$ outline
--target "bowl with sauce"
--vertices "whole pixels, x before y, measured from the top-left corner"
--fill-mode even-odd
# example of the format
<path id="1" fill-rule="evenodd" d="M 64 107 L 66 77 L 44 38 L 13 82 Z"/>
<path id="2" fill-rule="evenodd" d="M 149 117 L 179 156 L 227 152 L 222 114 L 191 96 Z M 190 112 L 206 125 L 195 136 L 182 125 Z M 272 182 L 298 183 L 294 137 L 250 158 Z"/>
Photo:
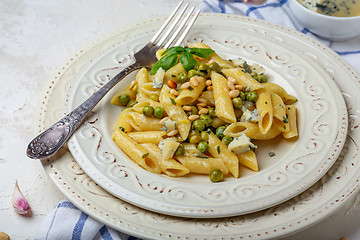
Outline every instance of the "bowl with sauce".
<path id="1" fill-rule="evenodd" d="M 360 0 L 289 0 L 289 6 L 295 17 L 301 25 L 320 37 L 334 41 L 341 41 L 350 39 L 360 35 Z"/>

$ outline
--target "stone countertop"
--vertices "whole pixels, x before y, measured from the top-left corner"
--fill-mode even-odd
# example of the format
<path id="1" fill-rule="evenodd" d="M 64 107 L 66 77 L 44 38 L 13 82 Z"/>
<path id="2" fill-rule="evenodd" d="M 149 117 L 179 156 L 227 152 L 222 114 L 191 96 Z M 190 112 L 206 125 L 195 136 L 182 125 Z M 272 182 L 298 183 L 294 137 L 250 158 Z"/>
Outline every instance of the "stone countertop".
<path id="1" fill-rule="evenodd" d="M 1 83 L 0 100 L 0 175 L 0 232 L 5 232 L 10 235 L 11 239 L 32 239 L 43 218 L 65 197 L 56 187 L 47 175 L 39 161 L 27 158 L 25 153 L 28 142 L 34 137 L 33 122 L 35 112 L 40 95 L 48 80 L 58 66 L 83 45 L 100 36 L 122 26 L 142 20 L 165 15 L 172 10 L 178 1 L 174 0 L 106 0 L 102 1 L 90 0 L 71 1 L 67 0 L 57 1 L 35 0 L 31 1 L 19 0 L 1 0 L 0 5 L 0 79 Z M 339 239 L 343 237 L 349 239 L 360 239 L 360 214 L 359 199 L 355 198 L 332 216 L 312 227 L 285 239 Z M 11 199 L 16 179 L 33 210 L 33 217 L 27 218 L 16 214 L 11 204 Z"/>

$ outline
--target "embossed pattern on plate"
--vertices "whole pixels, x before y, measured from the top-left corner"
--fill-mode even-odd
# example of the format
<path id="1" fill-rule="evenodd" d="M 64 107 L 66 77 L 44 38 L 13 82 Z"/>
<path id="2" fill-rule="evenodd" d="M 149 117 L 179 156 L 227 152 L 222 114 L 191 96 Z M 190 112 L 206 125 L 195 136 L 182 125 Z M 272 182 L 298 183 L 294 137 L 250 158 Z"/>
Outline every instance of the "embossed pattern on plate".
<path id="1" fill-rule="evenodd" d="M 359 112 L 360 94 L 360 76 L 340 57 L 327 47 L 300 33 L 275 24 L 255 19 L 236 16 L 215 14 L 204 14 L 199 19 L 199 23 L 225 27 L 229 25 L 245 25 L 265 38 L 287 42 L 294 48 L 309 56 L 326 70 L 338 85 L 344 95 L 349 114 L 349 130 L 345 145 L 339 157 L 328 172 L 316 183 L 307 190 L 288 201 L 263 211 L 234 217 L 214 219 L 192 219 L 172 217 L 145 210 L 134 206 L 114 197 L 91 180 L 72 157 L 70 153 L 65 150 L 52 160 L 43 163 L 46 171 L 57 186 L 75 205 L 96 219 L 118 230 L 140 237 L 155 239 L 173 238 L 180 239 L 206 239 L 211 238 L 234 239 L 270 239 L 282 237 L 305 228 L 319 221 L 328 216 L 338 209 L 358 191 L 360 175 L 360 152 L 359 147 L 360 131 Z M 136 34 L 140 26 L 148 27 L 164 19 L 154 19 L 123 28 L 104 37 L 83 48 L 59 68 L 59 72 L 51 78 L 42 98 L 35 128 L 37 133 L 45 129 L 61 116 L 62 103 L 65 97 L 65 93 L 77 69 L 85 67 L 101 48 L 99 44 L 106 40 L 111 44 Z"/>
<path id="2" fill-rule="evenodd" d="M 306 56 L 282 43 L 263 38 L 245 26 L 237 26 L 237 31 L 231 31 L 221 26 L 211 26 L 204 24 L 197 24 L 189 34 L 188 42 L 200 41 L 209 45 L 221 55 L 227 58 L 241 57 L 252 63 L 257 63 L 264 67 L 270 77 L 268 81 L 278 83 L 297 98 L 299 138 L 296 142 L 283 140 L 277 137 L 276 141 L 257 142 L 258 148 L 257 154 L 261 170 L 257 173 L 253 173 L 243 168 L 240 179 L 227 178 L 224 182 L 215 184 L 210 182 L 207 176 L 201 175 L 179 178 L 172 178 L 147 172 L 138 166 L 117 147 L 110 137 L 121 108 L 109 104 L 112 95 L 135 79 L 135 75 L 129 76 L 101 101 L 90 118 L 86 122 L 71 138 L 68 145 L 71 152 L 83 170 L 96 182 L 106 190 L 118 197 L 137 206 L 164 214 L 186 217 L 224 217 L 248 213 L 264 209 L 292 198 L 312 185 L 326 173 L 338 156 L 345 141 L 347 126 L 347 110 L 342 96 L 336 85 L 323 69 Z M 65 112 L 69 112 L 84 101 L 129 62 L 132 56 L 123 54 L 136 51 L 148 41 L 156 27 L 148 27 L 148 31 L 107 46 L 79 72 L 71 85 L 71 89 L 66 98 Z M 271 151 L 276 152 L 276 157 L 271 158 L 267 155 Z"/>

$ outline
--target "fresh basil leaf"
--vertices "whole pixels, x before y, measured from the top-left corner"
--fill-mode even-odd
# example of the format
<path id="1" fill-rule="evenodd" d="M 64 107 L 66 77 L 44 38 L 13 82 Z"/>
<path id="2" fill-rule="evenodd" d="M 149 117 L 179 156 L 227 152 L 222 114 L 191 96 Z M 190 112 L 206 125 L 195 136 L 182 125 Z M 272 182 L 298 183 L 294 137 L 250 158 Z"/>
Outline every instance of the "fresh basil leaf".
<path id="1" fill-rule="evenodd" d="M 174 46 L 176 47 L 172 47 L 165 50 L 161 55 L 162 56 L 168 53 L 177 53 L 179 54 L 185 51 L 185 49 L 184 48 L 179 46 Z"/>
<path id="2" fill-rule="evenodd" d="M 176 53 L 169 53 L 156 62 L 153 66 L 150 72 L 150 76 L 151 75 L 155 74 L 160 67 L 166 71 L 172 67 L 177 63 L 178 59 L 178 54 Z"/>
<path id="3" fill-rule="evenodd" d="M 206 48 L 189 48 L 186 50 L 191 53 L 202 58 L 204 58 L 209 57 L 213 52 L 214 54 L 214 50 Z"/>
<path id="4" fill-rule="evenodd" d="M 180 61 L 180 62 L 185 70 L 186 72 L 187 70 L 187 72 L 193 68 L 196 62 L 194 59 L 192 54 L 188 52 L 184 52 L 181 54 Z"/>

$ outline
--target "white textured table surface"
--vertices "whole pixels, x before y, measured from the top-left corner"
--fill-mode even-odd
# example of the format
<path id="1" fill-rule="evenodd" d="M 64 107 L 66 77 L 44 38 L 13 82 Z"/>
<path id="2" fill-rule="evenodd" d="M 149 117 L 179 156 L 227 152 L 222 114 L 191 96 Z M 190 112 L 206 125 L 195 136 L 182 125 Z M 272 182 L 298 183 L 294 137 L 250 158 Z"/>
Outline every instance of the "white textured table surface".
<path id="1" fill-rule="evenodd" d="M 48 177 L 39 161 L 27 159 L 25 152 L 28 142 L 34 137 L 33 128 L 33 118 L 40 94 L 49 78 L 54 72 L 69 56 L 86 43 L 101 35 L 127 24 L 154 17 L 167 15 L 176 5 L 177 0 L 110 0 L 98 1 L 94 0 L 80 1 L 63 0 L 59 1 L 33 0 L 29 1 L 21 0 L 0 0 L 0 79 L 1 83 L 0 100 L 0 225 L 0 232 L 5 232 L 10 235 L 11 239 L 32 239 L 41 221 L 64 197 Z M 360 198 L 355 198 L 352 202 L 348 202 L 342 209 L 324 221 L 301 232 L 286 238 L 287 239 L 339 239 L 343 237 L 350 239 L 360 239 Z M 11 198 L 16 179 L 33 210 L 33 217 L 27 218 L 16 214 L 11 205 Z"/>

